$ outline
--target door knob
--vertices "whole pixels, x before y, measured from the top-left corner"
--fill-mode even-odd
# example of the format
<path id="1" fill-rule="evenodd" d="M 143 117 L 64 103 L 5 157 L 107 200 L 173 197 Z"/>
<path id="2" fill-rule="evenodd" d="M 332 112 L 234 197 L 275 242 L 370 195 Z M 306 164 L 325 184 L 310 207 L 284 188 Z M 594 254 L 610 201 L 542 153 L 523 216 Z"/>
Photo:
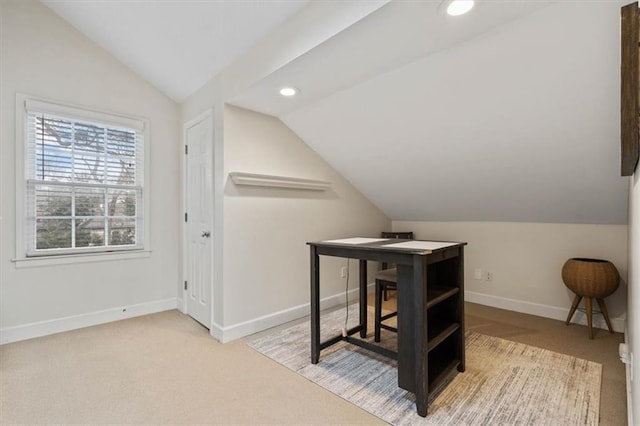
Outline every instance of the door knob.
<path id="1" fill-rule="evenodd" d="M 211 234 L 209 231 L 203 231 L 201 235 L 204 238 L 209 238 Z"/>

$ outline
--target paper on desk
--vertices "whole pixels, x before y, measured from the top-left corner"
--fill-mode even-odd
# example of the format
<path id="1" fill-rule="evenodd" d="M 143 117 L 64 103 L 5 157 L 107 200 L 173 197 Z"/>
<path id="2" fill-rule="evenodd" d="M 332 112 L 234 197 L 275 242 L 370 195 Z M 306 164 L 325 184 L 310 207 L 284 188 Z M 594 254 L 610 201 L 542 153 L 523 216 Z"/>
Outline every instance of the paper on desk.
<path id="1" fill-rule="evenodd" d="M 445 247 L 454 246 L 459 243 L 446 242 L 428 241 L 408 241 L 406 242 L 396 243 L 392 244 L 388 244 L 383 247 L 388 248 L 405 248 L 410 249 L 433 250 L 440 249 Z"/>
<path id="2" fill-rule="evenodd" d="M 387 239 L 381 238 L 370 238 L 358 237 L 354 237 L 352 238 L 341 239 L 324 241 L 322 242 L 326 243 L 330 243 L 351 244 L 361 244 L 377 242 L 381 241 L 385 241 Z"/>

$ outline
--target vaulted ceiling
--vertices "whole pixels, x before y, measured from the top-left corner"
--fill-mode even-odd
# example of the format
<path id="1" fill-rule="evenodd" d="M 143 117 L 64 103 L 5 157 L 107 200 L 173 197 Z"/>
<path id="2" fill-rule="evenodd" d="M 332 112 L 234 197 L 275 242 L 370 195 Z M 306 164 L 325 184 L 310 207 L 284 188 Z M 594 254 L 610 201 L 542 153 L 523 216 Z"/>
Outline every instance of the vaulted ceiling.
<path id="1" fill-rule="evenodd" d="M 199 88 L 236 59 L 264 35 L 303 8 L 310 0 L 271 0 L 267 1 L 235 0 L 210 1 L 204 0 L 171 1 L 99 0 L 86 1 L 70 0 L 40 0 L 48 7 L 174 100 L 181 101 Z"/>
<path id="2" fill-rule="evenodd" d="M 523 1 L 479 2 L 470 14 L 453 19 L 440 12 L 439 2 L 393 1 L 388 3 L 236 95 L 229 103 L 277 116 L 393 220 L 476 221 L 509 221 L 612 224 L 626 223 L 627 181 L 619 175 L 619 8 L 624 2 Z M 251 30 L 235 24 L 239 32 L 246 31 L 235 53 L 226 52 L 218 65 L 237 57 L 242 47 L 304 6 L 301 2 L 251 2 L 247 17 L 266 16 L 260 25 L 249 19 Z M 157 69 L 160 61 L 144 57 L 143 64 L 129 65 L 166 93 L 179 100 L 203 84 L 204 73 L 197 78 L 174 71 L 170 63 L 159 78 L 146 68 Z M 148 40 L 141 42 L 142 51 L 163 28 L 151 20 L 155 12 L 147 9 Z M 282 84 L 294 85 L 302 91 L 295 99 L 283 99 L 276 94 Z M 73 20 L 50 1 L 46 2 L 64 17 Z M 110 51 L 109 43 L 89 35 Z M 189 61 L 185 53 L 177 56 L 179 62 Z M 206 68 L 210 78 L 218 69 Z M 115 39 L 107 28 L 104 37 Z M 120 59 L 127 63 L 127 55 L 120 52 Z"/>

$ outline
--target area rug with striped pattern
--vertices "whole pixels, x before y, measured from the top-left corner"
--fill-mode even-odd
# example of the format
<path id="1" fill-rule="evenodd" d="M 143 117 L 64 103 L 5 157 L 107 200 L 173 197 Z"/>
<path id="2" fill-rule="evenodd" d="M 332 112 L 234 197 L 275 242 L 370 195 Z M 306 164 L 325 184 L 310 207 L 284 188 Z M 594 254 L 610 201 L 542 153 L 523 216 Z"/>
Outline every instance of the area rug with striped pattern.
<path id="1" fill-rule="evenodd" d="M 267 335 L 248 343 L 256 350 L 337 395 L 391 424 L 460 425 L 482 424 L 593 425 L 598 424 L 602 366 L 597 363 L 511 341 L 466 331 L 466 372 L 454 374 L 429 396 L 428 417 L 422 418 L 416 414 L 414 395 L 397 387 L 397 362 L 342 341 L 322 351 L 319 364 L 310 364 L 310 325 L 306 322 Z M 323 340 L 338 333 L 345 323 L 346 311 L 342 309 L 321 315 L 321 332 Z M 390 332 L 383 335 L 383 342 L 391 349 L 396 345 L 395 334 Z M 349 328 L 357 317 L 357 306 L 352 305 L 349 311 Z"/>

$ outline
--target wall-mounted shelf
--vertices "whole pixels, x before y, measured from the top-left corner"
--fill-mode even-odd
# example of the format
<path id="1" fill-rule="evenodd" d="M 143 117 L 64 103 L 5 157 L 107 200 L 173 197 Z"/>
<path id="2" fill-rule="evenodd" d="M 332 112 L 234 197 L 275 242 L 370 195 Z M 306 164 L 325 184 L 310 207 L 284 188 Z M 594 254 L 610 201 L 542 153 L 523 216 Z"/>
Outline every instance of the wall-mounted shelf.
<path id="1" fill-rule="evenodd" d="M 308 190 L 319 191 L 324 191 L 330 188 L 331 182 L 316 180 L 288 177 L 237 172 L 230 172 L 229 175 L 236 185 L 256 186 L 278 188 L 284 188 Z"/>

